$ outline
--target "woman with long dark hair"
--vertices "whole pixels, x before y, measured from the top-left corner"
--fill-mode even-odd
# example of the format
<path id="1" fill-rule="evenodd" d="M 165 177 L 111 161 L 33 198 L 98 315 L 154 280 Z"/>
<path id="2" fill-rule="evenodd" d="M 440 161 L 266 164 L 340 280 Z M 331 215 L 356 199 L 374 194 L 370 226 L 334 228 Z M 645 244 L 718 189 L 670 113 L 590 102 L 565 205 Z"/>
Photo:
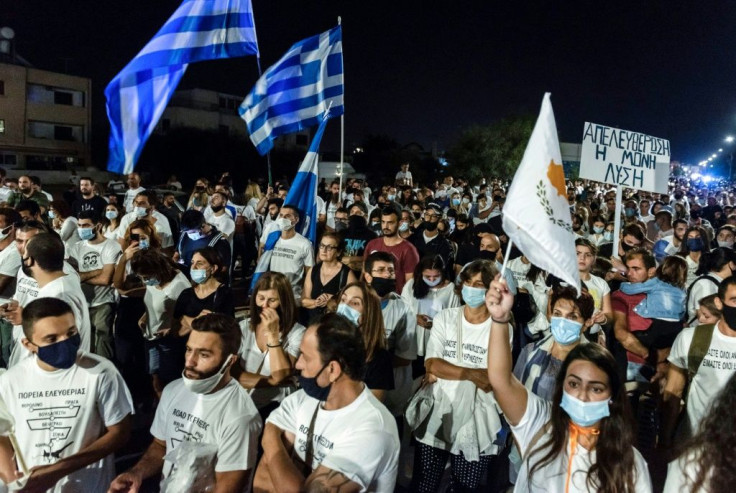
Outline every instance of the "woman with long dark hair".
<path id="1" fill-rule="evenodd" d="M 663 493 L 698 492 L 726 492 L 733 488 L 736 483 L 736 466 L 733 459 L 736 454 L 736 421 L 733 414 L 736 407 L 736 374 L 733 374 L 719 394 L 712 407 L 701 424 L 699 432 L 688 442 L 677 460 L 670 463 Z"/>
<path id="2" fill-rule="evenodd" d="M 363 380 L 374 395 L 383 402 L 386 392 L 395 388 L 391 353 L 387 349 L 386 337 L 380 299 L 372 287 L 363 282 L 353 282 L 344 287 L 335 298 L 340 301 L 335 311 L 349 320 L 359 328 L 364 340 L 366 348 L 366 374 Z"/>
<path id="3" fill-rule="evenodd" d="M 531 393 L 513 375 L 509 331 L 513 298 L 506 284 L 497 277 L 490 285 L 485 302 L 493 322 L 490 334 L 488 352 L 488 377 L 497 402 L 510 425 L 520 449 L 523 461 L 514 492 L 556 492 L 583 491 L 611 493 L 652 492 L 648 470 L 643 457 L 633 446 L 634 438 L 632 421 L 624 383 L 620 380 L 614 358 L 606 349 L 597 344 L 580 344 L 570 351 L 560 368 L 552 401 L 547 401 Z"/>
<path id="4" fill-rule="evenodd" d="M 416 315 L 416 331 L 418 343 L 417 353 L 418 357 L 414 365 L 414 377 L 424 373 L 423 369 L 425 349 L 430 336 L 430 332 L 434 316 L 445 308 L 451 308 L 460 306 L 460 300 L 455 291 L 455 286 L 447 277 L 445 263 L 442 257 L 438 255 L 431 255 L 423 257 L 415 267 L 413 277 L 404 286 L 401 296 L 408 301 Z"/>

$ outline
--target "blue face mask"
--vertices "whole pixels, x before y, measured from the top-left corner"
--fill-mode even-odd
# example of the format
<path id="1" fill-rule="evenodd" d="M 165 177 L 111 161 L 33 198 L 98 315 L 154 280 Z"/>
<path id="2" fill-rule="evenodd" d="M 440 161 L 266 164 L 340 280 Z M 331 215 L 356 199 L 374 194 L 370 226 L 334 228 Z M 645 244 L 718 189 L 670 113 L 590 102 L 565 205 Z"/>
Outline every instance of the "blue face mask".
<path id="1" fill-rule="evenodd" d="M 636 213 L 636 209 L 630 208 L 625 208 L 624 212 L 626 217 L 634 217 Z"/>
<path id="2" fill-rule="evenodd" d="M 585 402 L 574 397 L 563 390 L 562 398 L 560 406 L 568 415 L 575 424 L 585 427 L 592 425 L 604 418 L 610 416 L 609 400 Z"/>
<path id="3" fill-rule="evenodd" d="M 551 317 L 551 332 L 554 339 L 557 343 L 564 345 L 569 345 L 579 340 L 583 323 L 576 322 L 562 317 Z"/>
<path id="4" fill-rule="evenodd" d="M 319 401 L 326 401 L 331 389 L 331 384 L 326 387 L 319 386 L 316 381 L 319 376 L 329 363 L 327 363 L 322 368 L 315 376 L 310 378 L 299 375 L 298 379 L 300 387 L 304 390 L 307 395 Z"/>
<path id="5" fill-rule="evenodd" d="M 106 218 L 111 220 L 117 218 L 118 214 L 117 211 L 113 210 L 109 210 L 105 212 L 105 214 Z"/>
<path id="6" fill-rule="evenodd" d="M 37 355 L 40 360 L 49 365 L 55 368 L 62 369 L 69 369 L 75 362 L 77 357 L 77 353 L 81 345 L 81 337 L 78 333 L 62 341 L 45 346 L 39 346 Z"/>
<path id="7" fill-rule="evenodd" d="M 359 319 L 362 314 L 352 307 L 345 303 L 340 303 L 337 308 L 336 313 L 343 316 L 357 326 L 359 325 Z"/>
<path id="8" fill-rule="evenodd" d="M 485 298 L 487 290 L 486 288 L 477 288 L 465 285 L 463 285 L 461 292 L 463 301 L 469 306 L 473 308 L 476 308 L 480 306 L 485 302 Z"/>
<path id="9" fill-rule="evenodd" d="M 392 194 L 388 194 L 390 195 L 387 195 L 387 199 L 390 201 L 394 201 L 396 196 Z"/>
<path id="10" fill-rule="evenodd" d="M 78 236 L 79 236 L 81 240 L 90 240 L 94 238 L 95 237 L 95 233 L 93 228 L 91 228 L 79 227 L 78 229 L 77 227 Z"/>
<path id="11" fill-rule="evenodd" d="M 190 274 L 191 278 L 195 283 L 200 284 L 204 283 L 208 279 L 207 270 L 205 269 L 191 269 Z"/>
<path id="12" fill-rule="evenodd" d="M 51 219 L 55 219 L 56 217 L 56 215 L 53 210 L 48 210 L 48 217 Z"/>
<path id="13" fill-rule="evenodd" d="M 139 245 L 139 249 L 144 250 L 148 249 L 150 247 L 150 243 L 148 239 L 140 239 L 139 242 L 138 247 Z"/>
<path id="14" fill-rule="evenodd" d="M 144 207 L 135 206 L 134 209 L 134 213 L 136 217 L 141 218 L 145 217 L 149 211 Z"/>
<path id="15" fill-rule="evenodd" d="M 612 241 L 613 239 L 613 232 L 607 231 L 603 234 L 604 239 L 608 241 Z"/>
<path id="16" fill-rule="evenodd" d="M 594 226 L 593 229 L 595 233 L 595 234 L 599 234 L 603 233 L 603 232 L 605 228 L 603 227 L 598 227 Z"/>
<path id="17" fill-rule="evenodd" d="M 441 283 L 443 278 L 439 277 L 438 278 L 433 280 L 429 280 L 428 278 L 423 276 L 423 279 L 424 283 L 430 287 L 435 287 Z"/>
<path id="18" fill-rule="evenodd" d="M 690 238 L 688 239 L 687 240 L 687 246 L 688 250 L 698 252 L 703 250 L 704 246 L 703 242 L 701 238 Z"/>
<path id="19" fill-rule="evenodd" d="M 158 279 L 154 278 L 148 278 L 150 279 L 146 279 L 143 281 L 146 286 L 157 286 L 161 283 L 160 282 Z"/>
<path id="20" fill-rule="evenodd" d="M 461 201 L 459 200 L 461 199 L 453 198 L 452 200 L 452 204 L 455 206 L 459 206 Z"/>

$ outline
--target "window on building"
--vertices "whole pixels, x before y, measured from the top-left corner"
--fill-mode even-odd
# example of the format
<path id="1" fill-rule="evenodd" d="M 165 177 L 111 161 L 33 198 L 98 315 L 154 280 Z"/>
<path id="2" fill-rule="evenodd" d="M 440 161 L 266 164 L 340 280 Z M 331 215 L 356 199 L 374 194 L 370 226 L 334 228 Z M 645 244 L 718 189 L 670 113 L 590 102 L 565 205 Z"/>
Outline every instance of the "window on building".
<path id="1" fill-rule="evenodd" d="M 225 109 L 227 108 L 227 99 L 224 97 L 219 97 L 219 107 Z"/>
<path id="2" fill-rule="evenodd" d="M 61 125 L 48 122 L 28 121 L 28 136 L 32 138 L 43 139 L 78 142 L 84 142 L 85 138 L 84 131 L 84 127 L 80 125 Z"/>
<path id="3" fill-rule="evenodd" d="M 298 134 L 295 137 L 295 141 L 297 146 L 304 146 L 304 147 L 308 146 L 308 135 Z"/>
<path id="4" fill-rule="evenodd" d="M 73 94 L 70 92 L 62 91 L 54 91 L 54 104 L 72 106 L 73 104 Z"/>
<path id="5" fill-rule="evenodd" d="M 4 119 L 0 119 L 0 135 L 5 134 L 5 121 Z"/>
<path id="6" fill-rule="evenodd" d="M 0 95 L 5 95 L 5 91 L 4 82 L 3 80 L 0 80 Z"/>
<path id="7" fill-rule="evenodd" d="M 54 128 L 54 140 L 74 141 L 73 128 L 69 126 L 55 125 Z"/>
<path id="8" fill-rule="evenodd" d="M 236 99 L 228 99 L 228 109 L 237 109 L 239 105 Z"/>

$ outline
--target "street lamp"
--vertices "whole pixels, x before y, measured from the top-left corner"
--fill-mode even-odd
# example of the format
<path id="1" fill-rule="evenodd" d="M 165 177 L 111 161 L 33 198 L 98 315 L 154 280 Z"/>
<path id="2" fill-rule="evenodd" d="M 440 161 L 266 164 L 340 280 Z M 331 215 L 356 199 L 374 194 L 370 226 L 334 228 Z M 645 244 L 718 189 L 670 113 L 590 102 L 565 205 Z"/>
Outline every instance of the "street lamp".
<path id="1" fill-rule="evenodd" d="M 723 140 L 728 143 L 732 143 L 734 141 L 734 137 L 732 136 L 728 136 Z"/>

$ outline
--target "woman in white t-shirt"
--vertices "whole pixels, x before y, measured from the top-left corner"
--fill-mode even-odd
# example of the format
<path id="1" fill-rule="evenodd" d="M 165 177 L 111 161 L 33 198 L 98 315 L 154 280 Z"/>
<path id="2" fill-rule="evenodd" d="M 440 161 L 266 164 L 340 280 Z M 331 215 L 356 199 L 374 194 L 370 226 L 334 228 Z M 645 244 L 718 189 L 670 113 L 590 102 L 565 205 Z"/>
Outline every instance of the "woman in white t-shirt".
<path id="1" fill-rule="evenodd" d="M 120 220 L 122 216 L 122 209 L 116 204 L 108 203 L 104 213 L 107 224 L 104 229 L 104 236 L 109 239 L 117 240 L 116 230 L 120 224 Z"/>
<path id="2" fill-rule="evenodd" d="M 81 240 L 77 233 L 77 218 L 72 215 L 72 211 L 65 201 L 61 200 L 50 201 L 48 213 L 49 217 L 52 221 L 52 225 L 55 232 L 58 233 L 67 248 Z"/>
<path id="3" fill-rule="evenodd" d="M 503 442 L 502 423 L 487 376 L 487 343 L 492 320 L 484 302 L 487 289 L 497 271 L 489 260 L 476 260 L 467 265 L 460 274 L 460 292 L 465 306 L 443 310 L 435 316 L 425 352 L 426 373 L 423 387 L 410 402 L 406 414 L 408 422 L 418 443 L 416 448 L 411 491 L 437 491 L 448 457 L 451 462 L 451 483 L 456 491 L 476 490 L 486 473 L 492 456 L 497 455 L 500 449 L 499 443 Z M 427 406 L 428 413 L 421 410 Z"/>
<path id="4" fill-rule="evenodd" d="M 511 427 L 522 454 L 523 463 L 514 490 L 518 492 L 544 492 L 559 493 L 573 491 L 636 493 L 652 492 L 651 483 L 646 463 L 641 455 L 633 446 L 634 440 L 633 425 L 624 383 L 619 379 L 615 359 L 604 347 L 594 343 L 577 345 L 566 357 L 559 372 L 552 401 L 547 401 L 529 392 L 511 372 L 512 362 L 509 340 L 509 322 L 514 299 L 506 284 L 497 277 L 491 284 L 484 302 L 493 321 L 488 348 L 488 377 L 498 404 Z"/>
<path id="5" fill-rule="evenodd" d="M 419 357 L 415 361 L 423 366 L 425 350 L 429 338 L 434 316 L 443 309 L 460 306 L 460 299 L 455 292 L 455 285 L 447 278 L 444 261 L 440 255 L 423 257 L 415 268 L 413 276 L 403 287 L 401 296 L 408 301 L 416 315 L 416 332 L 418 341 L 417 353 Z"/>
<path id="6" fill-rule="evenodd" d="M 721 391 L 700 426 L 699 432 L 688 442 L 686 447 L 677 459 L 669 464 L 664 493 L 697 492 L 723 492 L 730 491 L 736 483 L 736 469 L 733 458 L 734 443 L 736 443 L 736 421 L 733 416 L 733 411 L 736 406 L 736 373 L 731 376 L 726 385 Z"/>
<path id="7" fill-rule="evenodd" d="M 145 311 L 138 324 L 143 332 L 147 354 L 147 363 L 148 371 L 151 376 L 154 390 L 159 398 L 166 384 L 181 377 L 184 366 L 185 338 L 179 337 L 177 331 L 172 330 L 173 318 L 176 302 L 181 292 L 191 287 L 191 283 L 172 260 L 160 251 L 149 249 L 136 251 L 131 260 L 131 268 L 144 284 L 146 289 L 144 295 Z"/>
<path id="8" fill-rule="evenodd" d="M 301 340 L 305 331 L 305 327 L 296 322 L 296 302 L 290 282 L 283 274 L 276 272 L 265 272 L 257 281 L 251 297 L 249 317 L 241 322 L 242 338 L 240 350 L 240 365 L 236 366 L 233 373 L 243 387 L 249 390 L 255 404 L 264 419 L 277 407 L 284 398 L 296 389 L 294 379 L 294 366 L 299 356 Z"/>

